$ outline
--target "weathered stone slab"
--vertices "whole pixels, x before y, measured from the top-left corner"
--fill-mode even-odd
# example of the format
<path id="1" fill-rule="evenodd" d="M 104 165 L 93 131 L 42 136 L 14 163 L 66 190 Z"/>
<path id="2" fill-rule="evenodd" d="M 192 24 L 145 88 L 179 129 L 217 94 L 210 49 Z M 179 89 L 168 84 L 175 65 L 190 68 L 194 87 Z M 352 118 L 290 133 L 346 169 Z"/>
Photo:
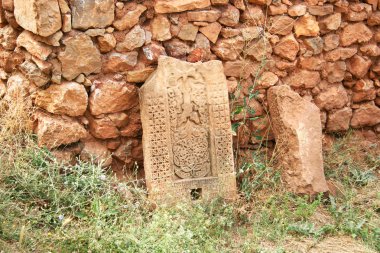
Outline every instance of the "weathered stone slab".
<path id="1" fill-rule="evenodd" d="M 232 147 L 232 140 L 227 87 L 226 79 L 223 73 L 223 64 L 219 61 L 212 61 L 205 63 L 190 63 L 167 57 L 160 57 L 157 70 L 146 82 L 141 89 L 140 97 L 141 117 L 143 129 L 144 166 L 149 196 L 152 200 L 169 203 L 181 200 L 207 199 L 219 196 L 232 199 L 236 198 L 236 183 Z"/>
<path id="2" fill-rule="evenodd" d="M 155 11 L 158 13 L 170 13 L 181 12 L 185 11 L 190 10 L 205 8 L 211 5 L 211 4 L 210 0 L 180 0 L 182 1 L 174 0 L 158 0 L 155 5 Z"/>
<path id="3" fill-rule="evenodd" d="M 46 37 L 51 35 L 60 30 L 62 26 L 60 9 L 57 0 L 14 0 L 14 13 L 17 23 L 23 28 L 36 34 Z"/>
<path id="4" fill-rule="evenodd" d="M 304 194 L 315 194 L 321 192 L 327 192 L 328 189 L 324 174 L 322 151 L 322 129 L 320 117 L 320 111 L 316 105 L 303 99 L 287 85 L 271 87 L 268 92 L 268 98 L 273 130 L 275 136 L 276 142 L 279 147 L 279 158 L 283 171 L 283 177 L 292 192 Z"/>
<path id="5" fill-rule="evenodd" d="M 59 53 L 58 58 L 62 65 L 62 72 L 63 76 L 68 80 L 72 80 L 82 73 L 86 75 L 93 73 L 100 73 L 102 64 L 101 59 L 101 55 L 99 51 L 89 36 L 85 34 L 77 34 L 76 36 L 70 37 L 65 38 L 63 42 L 66 45 L 65 50 Z"/>
<path id="6" fill-rule="evenodd" d="M 112 24 L 114 20 L 114 0 L 71 0 L 72 18 L 72 27 L 76 29 L 81 29 L 85 30 L 89 28 L 104 28 L 107 26 Z"/>
<path id="7" fill-rule="evenodd" d="M 35 117 L 37 123 L 34 131 L 38 137 L 38 145 L 41 147 L 46 147 L 52 149 L 58 147 L 62 145 L 66 145 L 74 143 L 87 136 L 87 132 L 83 125 L 79 123 L 76 119 L 70 117 L 50 114 L 42 112 L 38 112 Z"/>
<path id="8" fill-rule="evenodd" d="M 83 115 L 87 109 L 88 97 L 86 90 L 83 85 L 79 84 L 75 82 L 65 82 L 61 84 L 53 84 L 49 86 L 46 90 L 41 90 L 36 92 L 35 99 L 35 104 L 51 113 L 56 114 L 63 114 L 74 117 Z"/>

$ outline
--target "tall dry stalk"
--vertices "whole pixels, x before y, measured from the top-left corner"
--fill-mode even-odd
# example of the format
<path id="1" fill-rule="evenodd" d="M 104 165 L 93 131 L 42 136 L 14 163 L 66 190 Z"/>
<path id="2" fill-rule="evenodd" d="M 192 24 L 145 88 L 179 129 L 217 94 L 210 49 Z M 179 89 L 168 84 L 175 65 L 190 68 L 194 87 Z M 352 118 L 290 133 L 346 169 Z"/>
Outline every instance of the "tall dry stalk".
<path id="1" fill-rule="evenodd" d="M 35 145 L 32 139 L 33 114 L 33 110 L 32 104 L 29 97 L 17 96 L 13 96 L 11 97 L 7 97 L 0 100 L 0 163 L 7 161 L 5 160 L 11 161 L 14 156 L 20 149 L 24 148 L 29 145 Z"/>

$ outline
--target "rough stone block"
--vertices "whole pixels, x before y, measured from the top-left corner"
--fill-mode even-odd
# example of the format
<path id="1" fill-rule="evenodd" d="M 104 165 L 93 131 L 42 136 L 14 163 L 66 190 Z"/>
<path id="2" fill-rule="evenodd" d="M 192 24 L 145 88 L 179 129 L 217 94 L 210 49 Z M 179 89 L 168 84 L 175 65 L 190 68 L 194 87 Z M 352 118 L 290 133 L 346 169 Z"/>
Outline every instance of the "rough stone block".
<path id="1" fill-rule="evenodd" d="M 274 133 L 277 145 L 279 145 L 279 157 L 283 171 L 283 177 L 290 190 L 296 193 L 303 194 L 314 194 L 328 191 L 328 187 L 324 175 L 322 151 L 322 129 L 319 109 L 314 104 L 303 99 L 287 85 L 283 85 L 270 88 L 268 94 L 268 99 Z"/>
<path id="2" fill-rule="evenodd" d="M 14 0 L 14 13 L 16 20 L 19 25 L 25 29 L 34 33 L 45 37 L 51 35 L 60 30 L 62 26 L 60 9 L 57 0 Z"/>

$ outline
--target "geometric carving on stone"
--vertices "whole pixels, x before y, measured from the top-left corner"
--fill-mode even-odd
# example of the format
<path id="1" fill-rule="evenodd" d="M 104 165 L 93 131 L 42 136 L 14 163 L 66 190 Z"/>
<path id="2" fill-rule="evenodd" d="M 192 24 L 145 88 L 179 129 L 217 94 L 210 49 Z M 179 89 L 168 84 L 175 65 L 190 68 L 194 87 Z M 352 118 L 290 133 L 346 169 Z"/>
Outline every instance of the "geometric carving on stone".
<path id="1" fill-rule="evenodd" d="M 207 199 L 219 196 L 230 199 L 234 199 L 237 193 L 233 154 L 229 104 L 226 78 L 223 71 L 223 64 L 219 61 L 211 61 L 204 63 L 189 63 L 169 57 L 160 57 L 157 69 L 140 89 L 140 97 L 141 115 L 143 130 L 144 167 L 149 198 L 156 201 L 173 202 L 183 199 L 188 200 L 202 198 Z"/>

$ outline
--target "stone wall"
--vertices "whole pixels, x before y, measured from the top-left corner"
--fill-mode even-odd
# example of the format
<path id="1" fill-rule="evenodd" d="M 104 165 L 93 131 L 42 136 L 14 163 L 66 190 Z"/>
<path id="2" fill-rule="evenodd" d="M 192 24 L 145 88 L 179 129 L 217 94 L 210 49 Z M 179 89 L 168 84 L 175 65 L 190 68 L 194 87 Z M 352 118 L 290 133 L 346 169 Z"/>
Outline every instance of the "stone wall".
<path id="1" fill-rule="evenodd" d="M 248 117 L 261 116 L 256 122 L 249 120 L 238 128 L 240 146 L 250 147 L 259 141 L 255 136 L 262 135 L 264 139 L 274 140 L 269 129 L 266 92 L 269 87 L 282 84 L 289 85 L 303 97 L 315 103 L 321 109 L 321 118 L 325 133 L 344 132 L 351 128 L 369 128 L 371 135 L 380 134 L 380 83 L 378 77 L 380 73 L 380 49 L 377 44 L 380 40 L 380 5 L 377 0 L 357 1 L 333 0 L 309 0 L 305 1 L 275 0 L 135 0 L 131 1 L 101 0 L 1 0 L 0 31 L 0 96 L 9 101 L 18 96 L 29 97 L 37 108 L 35 130 L 40 146 L 47 146 L 59 157 L 69 161 L 80 155 L 82 159 L 87 160 L 94 156 L 100 159 L 106 158 L 104 165 L 125 165 L 131 167 L 142 162 L 143 157 L 141 143 L 142 131 L 139 110 L 138 89 L 155 69 L 159 55 L 166 55 L 190 62 L 218 59 L 223 61 L 231 95 L 231 108 L 234 112 L 233 123 L 241 122 Z"/>

